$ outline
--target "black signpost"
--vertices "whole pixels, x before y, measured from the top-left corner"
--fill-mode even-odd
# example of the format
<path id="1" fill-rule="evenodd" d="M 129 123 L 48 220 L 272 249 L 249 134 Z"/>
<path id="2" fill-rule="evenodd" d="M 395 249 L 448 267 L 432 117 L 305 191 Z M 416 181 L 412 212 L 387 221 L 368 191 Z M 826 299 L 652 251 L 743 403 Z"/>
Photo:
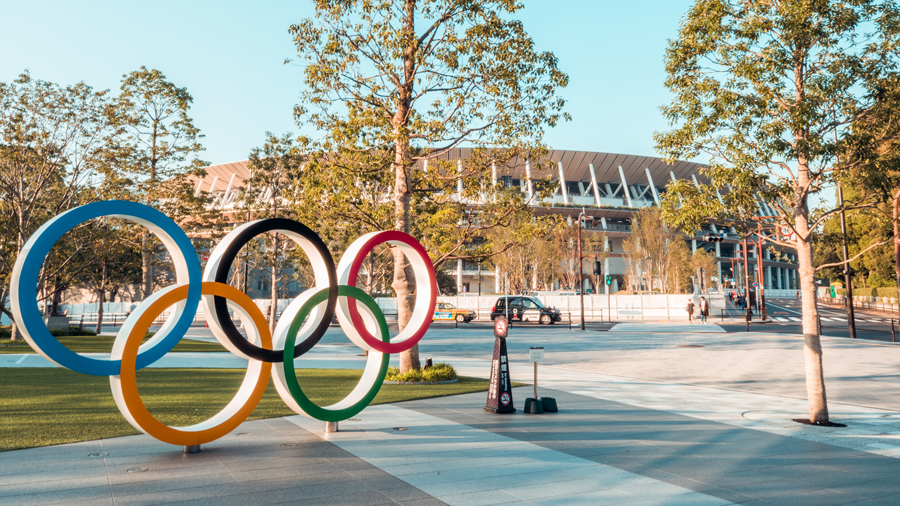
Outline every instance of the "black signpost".
<path id="1" fill-rule="evenodd" d="M 484 410 L 493 413 L 502 414 L 515 413 L 516 409 L 513 403 L 506 342 L 506 338 L 508 331 L 508 322 L 505 316 L 498 316 L 494 321 L 495 342 L 487 401 Z"/>

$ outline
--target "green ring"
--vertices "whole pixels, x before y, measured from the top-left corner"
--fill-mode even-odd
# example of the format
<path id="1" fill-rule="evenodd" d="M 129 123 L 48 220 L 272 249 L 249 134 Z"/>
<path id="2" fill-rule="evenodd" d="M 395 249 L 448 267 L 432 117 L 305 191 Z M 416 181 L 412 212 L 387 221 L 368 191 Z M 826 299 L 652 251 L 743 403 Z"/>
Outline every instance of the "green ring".
<path id="1" fill-rule="evenodd" d="M 367 393 L 357 402 L 346 408 L 333 410 L 321 407 L 312 402 L 303 391 L 296 376 L 293 353 L 299 331 L 305 319 L 314 307 L 328 299 L 328 287 L 316 293 L 299 309 L 288 330 L 284 347 L 284 360 L 282 364 L 286 384 L 293 398 L 306 414 L 322 421 L 331 422 L 338 422 L 355 416 L 368 406 L 377 394 L 386 376 L 390 358 L 389 354 L 382 353 L 380 369 L 376 380 Z M 390 342 L 389 330 L 383 313 L 373 298 L 360 289 L 347 285 L 339 285 L 337 295 L 351 297 L 363 303 L 372 313 L 376 318 L 384 342 Z M 373 350 L 369 352 L 371 361 L 373 355 L 381 352 Z"/>

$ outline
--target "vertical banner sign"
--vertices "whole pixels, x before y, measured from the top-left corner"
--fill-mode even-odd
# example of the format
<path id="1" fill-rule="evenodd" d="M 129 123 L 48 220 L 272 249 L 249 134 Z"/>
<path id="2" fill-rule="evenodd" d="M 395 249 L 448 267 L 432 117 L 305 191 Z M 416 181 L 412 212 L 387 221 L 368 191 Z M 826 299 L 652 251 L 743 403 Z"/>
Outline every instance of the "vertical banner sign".
<path id="1" fill-rule="evenodd" d="M 513 402 L 509 372 L 508 357 L 505 337 L 497 336 L 495 342 L 487 401 L 484 410 L 490 412 L 499 414 L 514 413 L 516 412 Z"/>

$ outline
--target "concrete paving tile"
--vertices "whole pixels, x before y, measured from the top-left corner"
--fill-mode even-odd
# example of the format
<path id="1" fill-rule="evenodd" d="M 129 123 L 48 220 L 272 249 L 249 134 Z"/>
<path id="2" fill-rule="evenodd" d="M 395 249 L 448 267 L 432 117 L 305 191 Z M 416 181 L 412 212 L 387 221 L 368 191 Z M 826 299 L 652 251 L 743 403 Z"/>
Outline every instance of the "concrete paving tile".
<path id="1" fill-rule="evenodd" d="M 331 479 L 328 477 L 339 477 L 343 479 L 348 479 L 352 476 L 347 472 L 329 463 L 309 466 L 300 466 L 295 468 L 290 466 L 273 468 L 268 467 L 260 469 L 243 470 L 239 467 L 233 466 L 228 471 L 231 476 L 238 482 L 243 482 L 284 478 L 293 478 L 307 480 L 319 477 L 326 480 Z"/>
<path id="2" fill-rule="evenodd" d="M 123 498 L 162 493 L 175 492 L 197 488 L 233 485 L 235 481 L 226 473 L 214 475 L 185 477 L 181 478 L 170 478 L 163 480 L 152 480 L 116 485 L 111 487 L 112 492 L 117 500 Z"/>
<path id="3" fill-rule="evenodd" d="M 204 477 L 222 475 L 228 475 L 227 471 L 220 465 L 213 463 L 209 465 L 173 468 L 164 468 L 160 469 L 137 462 L 128 467 L 118 466 L 114 469 L 110 469 L 108 475 L 111 486 L 115 487 L 120 485 L 125 486 L 131 484 L 152 481 L 164 481 L 173 479 L 188 480 L 195 477 L 199 479 Z M 127 471 L 136 468 L 148 469 L 147 471 L 135 473 Z"/>
<path id="4" fill-rule="evenodd" d="M 99 462 L 81 462 L 67 461 L 63 464 L 56 463 L 52 464 L 36 464 L 29 462 L 21 462 L 5 470 L 11 473 L 0 476 L 0 489 L 4 486 L 34 482 L 44 482 L 82 478 L 89 478 L 97 476 L 106 476 L 107 471 L 101 459 Z M 12 471 L 16 471 L 13 475 Z"/>
<path id="5" fill-rule="evenodd" d="M 528 502 L 537 506 L 609 506 L 617 504 L 631 504 L 636 505 L 640 502 L 647 504 L 653 503 L 643 501 L 636 497 L 619 490 L 610 489 L 580 494 L 575 494 L 529 499 Z"/>
<path id="6" fill-rule="evenodd" d="M 805 474 L 798 476 L 790 477 L 792 480 L 809 485 L 824 488 L 834 488 L 839 486 L 872 481 L 872 478 L 854 473 L 837 471 L 831 471 L 812 474 Z"/>
<path id="7" fill-rule="evenodd" d="M 442 482 L 419 485 L 415 487 L 426 493 L 436 497 L 445 495 L 449 495 L 488 490 L 493 490 L 497 488 L 495 484 L 478 481 L 454 481 L 450 482 Z"/>
<path id="8" fill-rule="evenodd" d="M 810 491 L 794 495 L 782 495 L 775 497 L 766 498 L 765 501 L 777 506 L 831 506 L 844 505 L 853 502 L 858 502 L 861 498 L 843 494 L 830 489 L 819 489 L 821 490 Z"/>
<path id="9" fill-rule="evenodd" d="M 900 484 L 896 478 L 892 479 L 878 479 L 862 482 L 851 483 L 829 487 L 830 489 L 861 499 L 877 499 L 885 497 L 900 495 Z"/>
<path id="10" fill-rule="evenodd" d="M 447 506 L 446 503 L 434 498 L 430 498 L 426 499 L 420 499 L 409 501 L 402 502 L 400 506 Z"/>
<path id="11" fill-rule="evenodd" d="M 641 499 L 653 501 L 665 499 L 688 492 L 684 488 L 667 483 L 653 480 L 652 482 L 634 483 L 625 483 L 615 486 L 616 489 L 637 497 Z"/>
<path id="12" fill-rule="evenodd" d="M 451 506 L 488 506 L 498 504 L 504 504 L 521 501 L 520 499 L 504 492 L 499 490 L 486 490 L 488 491 L 466 493 L 462 494 L 438 496 L 436 498 Z"/>
<path id="13" fill-rule="evenodd" d="M 73 492 L 79 489 L 87 488 L 108 487 L 108 481 L 106 475 L 98 476 L 73 478 L 62 480 L 57 480 L 37 482 L 32 481 L 28 482 L 6 485 L 0 487 L 0 498 L 11 498 L 46 493 L 55 493 L 63 495 L 68 492 Z"/>
<path id="14" fill-rule="evenodd" d="M 80 502 L 88 503 L 94 501 L 103 502 L 112 498 L 108 485 L 102 486 L 86 487 L 73 489 L 44 492 L 35 492 L 25 495 L 17 495 L 8 497 L 0 495 L 0 504 L 7 504 L 19 506 L 39 506 Z"/>
<path id="15" fill-rule="evenodd" d="M 734 504 L 732 501 L 716 497 L 712 497 L 708 495 L 696 492 L 664 497 L 653 501 L 668 506 L 722 506 Z"/>
<path id="16" fill-rule="evenodd" d="M 561 482 L 553 482 L 523 486 L 513 487 L 504 487 L 503 490 L 507 493 L 523 500 L 532 501 L 543 498 L 550 497 L 558 497 L 576 494 L 583 494 L 600 490 L 613 488 L 610 484 L 611 480 L 604 482 L 602 480 L 590 479 L 577 480 Z"/>
<path id="17" fill-rule="evenodd" d="M 228 497 L 230 496 L 251 493 L 245 484 L 231 483 L 220 485 L 193 487 L 142 493 L 131 495 L 116 495 L 116 506 L 139 506 L 161 504 L 172 502 L 198 502 L 212 498 Z"/>

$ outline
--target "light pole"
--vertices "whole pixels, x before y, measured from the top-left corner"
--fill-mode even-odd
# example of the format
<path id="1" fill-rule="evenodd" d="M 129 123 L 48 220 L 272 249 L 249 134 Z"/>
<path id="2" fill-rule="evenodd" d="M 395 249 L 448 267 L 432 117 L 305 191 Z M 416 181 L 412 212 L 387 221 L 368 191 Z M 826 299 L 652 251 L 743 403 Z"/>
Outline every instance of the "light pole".
<path id="1" fill-rule="evenodd" d="M 898 191 L 893 200 L 893 225 L 894 239 L 895 261 L 895 265 L 898 294 L 898 312 L 900 312 L 900 234 L 898 234 L 898 202 L 900 202 L 900 191 Z"/>
<path id="2" fill-rule="evenodd" d="M 852 288 L 850 273 L 850 267 L 848 261 L 848 253 L 846 229 L 845 214 L 843 208 L 844 202 L 842 194 L 842 187 L 838 184 L 838 203 L 841 208 L 840 217 L 840 221 L 842 237 L 842 245 L 843 265 L 846 288 L 847 300 L 847 316 L 850 334 L 851 338 L 856 339 L 855 315 L 854 314 Z"/>
<path id="3" fill-rule="evenodd" d="M 748 248 L 747 235 L 745 234 L 743 238 L 742 244 L 744 268 L 745 294 L 745 308 L 746 312 L 745 317 L 747 322 L 751 321 L 750 296 L 749 298 L 750 292 L 749 267 L 748 262 Z"/>
<path id="4" fill-rule="evenodd" d="M 583 210 L 578 216 L 577 231 L 577 245 L 578 267 L 579 292 L 580 304 L 580 329 L 585 330 L 584 304 L 583 295 L 584 295 L 582 255 L 582 240 L 581 236 L 582 228 L 582 219 L 589 218 L 593 223 L 593 218 L 587 217 Z"/>
<path id="5" fill-rule="evenodd" d="M 760 308 L 761 320 L 766 322 L 767 312 L 765 301 L 765 294 L 764 283 L 765 285 L 764 269 L 762 257 L 762 233 L 761 222 L 757 221 L 758 226 L 757 241 L 757 256 L 758 274 L 757 278 L 759 286 L 758 304 Z"/>

